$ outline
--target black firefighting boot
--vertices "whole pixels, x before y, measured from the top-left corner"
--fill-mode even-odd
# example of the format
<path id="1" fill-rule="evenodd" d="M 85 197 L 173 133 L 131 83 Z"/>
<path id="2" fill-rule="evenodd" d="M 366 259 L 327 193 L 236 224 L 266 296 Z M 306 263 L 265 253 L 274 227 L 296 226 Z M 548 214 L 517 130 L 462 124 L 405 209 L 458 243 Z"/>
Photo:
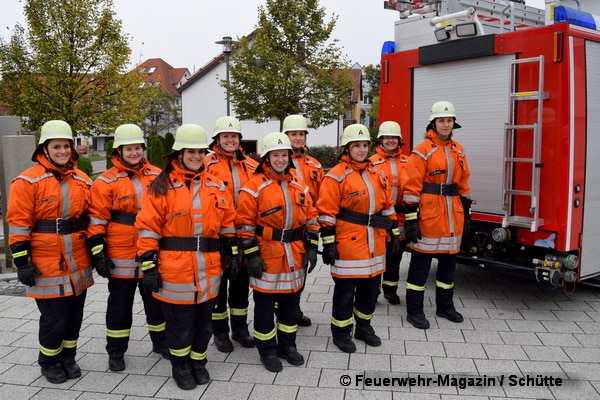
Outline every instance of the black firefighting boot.
<path id="1" fill-rule="evenodd" d="M 46 378 L 48 382 L 55 384 L 66 382 L 68 378 L 66 373 L 60 360 L 56 360 L 56 362 L 46 364 L 41 366 L 41 371 L 42 375 Z"/>
<path id="2" fill-rule="evenodd" d="M 397 287 L 393 286 L 383 285 L 382 286 L 384 297 L 388 302 L 389 304 L 394 305 L 400 305 L 401 302 L 399 297 L 396 292 L 397 292 Z"/>
<path id="3" fill-rule="evenodd" d="M 196 387 L 197 383 L 194 375 L 192 372 L 192 368 L 190 360 L 188 356 L 184 357 L 175 357 L 171 356 L 172 370 L 172 375 L 178 387 L 183 390 L 190 390 Z"/>
<path id="4" fill-rule="evenodd" d="M 195 380 L 198 385 L 202 385 L 206 384 L 210 382 L 210 376 L 205 366 L 206 366 L 207 360 L 206 359 L 202 360 L 191 360 L 192 372 Z"/>
<path id="5" fill-rule="evenodd" d="M 453 296 L 454 288 L 445 288 L 438 286 L 436 288 L 436 303 L 437 307 L 436 314 L 439 317 L 447 319 L 452 322 L 458 323 L 463 322 L 464 319 L 462 315 L 456 311 L 453 301 Z"/>
<path id="6" fill-rule="evenodd" d="M 407 316 L 407 321 L 412 324 L 415 328 L 422 329 L 428 329 L 430 325 L 429 321 L 425 317 L 423 310 L 424 295 L 424 291 L 415 290 L 407 289 L 406 294 Z"/>
<path id="7" fill-rule="evenodd" d="M 81 370 L 74 358 L 70 357 L 68 358 L 64 358 L 62 362 L 63 366 L 64 369 L 68 379 L 75 379 L 81 377 Z"/>
<path id="8" fill-rule="evenodd" d="M 381 345 L 381 339 L 376 335 L 374 330 L 371 325 L 357 325 L 355 329 L 355 333 L 354 337 L 359 340 L 364 341 L 367 345 L 371 346 L 376 347 Z"/>
<path id="9" fill-rule="evenodd" d="M 109 360 L 108 364 L 109 366 L 109 370 L 114 372 L 123 371 L 125 368 L 124 353 L 119 351 L 120 352 L 114 352 L 109 354 Z"/>

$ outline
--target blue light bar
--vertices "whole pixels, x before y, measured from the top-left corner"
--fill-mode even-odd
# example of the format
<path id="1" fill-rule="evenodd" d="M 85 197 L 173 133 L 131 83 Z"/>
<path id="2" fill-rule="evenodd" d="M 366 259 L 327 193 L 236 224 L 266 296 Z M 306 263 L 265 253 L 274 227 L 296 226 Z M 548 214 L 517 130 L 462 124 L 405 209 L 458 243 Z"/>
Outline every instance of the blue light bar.
<path id="1" fill-rule="evenodd" d="M 563 6 L 559 6 L 554 8 L 554 22 L 567 22 L 571 24 L 587 28 L 596 30 L 599 25 L 600 27 L 600 19 L 599 17 L 588 12 L 578 10 Z"/>
<path id="2" fill-rule="evenodd" d="M 393 41 L 385 41 L 382 47 L 381 54 L 387 54 L 394 53 L 395 51 L 395 42 Z"/>

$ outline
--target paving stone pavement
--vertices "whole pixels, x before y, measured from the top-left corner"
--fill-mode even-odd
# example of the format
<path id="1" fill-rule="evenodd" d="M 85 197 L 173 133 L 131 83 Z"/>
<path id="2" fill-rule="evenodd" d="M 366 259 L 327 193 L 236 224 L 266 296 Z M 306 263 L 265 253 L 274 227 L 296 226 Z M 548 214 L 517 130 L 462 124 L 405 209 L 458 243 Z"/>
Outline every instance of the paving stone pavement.
<path id="1" fill-rule="evenodd" d="M 296 399 L 300 400 L 409 399 L 600 399 L 600 288 L 579 285 L 574 296 L 565 295 L 562 290 L 528 280 L 467 266 L 459 266 L 456 275 L 455 299 L 457 308 L 465 317 L 465 322 L 457 324 L 435 317 L 435 298 L 434 267 L 427 286 L 425 312 L 432 325 L 427 331 L 417 330 L 407 323 L 405 306 L 391 306 L 380 297 L 372 323 L 383 342 L 380 347 L 366 347 L 363 342 L 356 341 L 358 349 L 354 354 L 341 353 L 332 343 L 329 327 L 333 286 L 327 266 L 320 265 L 309 275 L 302 299 L 302 309 L 313 321 L 312 327 L 299 327 L 297 345 L 307 362 L 299 368 L 285 363 L 283 371 L 273 374 L 262 367 L 256 349 L 244 349 L 235 342 L 235 350 L 229 354 L 219 353 L 211 342 L 208 352 L 208 369 L 213 381 L 190 391 L 179 390 L 170 376 L 170 363 L 152 352 L 139 295 L 136 300 L 130 345 L 125 357 L 127 369 L 119 374 L 108 371 L 105 349 L 105 314 L 107 294 L 106 280 L 96 276 L 96 284 L 89 290 L 77 359 L 83 371 L 82 377 L 57 385 L 50 384 L 41 376 L 37 361 L 37 335 L 39 315 L 33 299 L 12 295 L 0 294 L 0 399 L 111 399 Z M 410 255 L 406 254 L 402 267 L 401 298 Z"/>

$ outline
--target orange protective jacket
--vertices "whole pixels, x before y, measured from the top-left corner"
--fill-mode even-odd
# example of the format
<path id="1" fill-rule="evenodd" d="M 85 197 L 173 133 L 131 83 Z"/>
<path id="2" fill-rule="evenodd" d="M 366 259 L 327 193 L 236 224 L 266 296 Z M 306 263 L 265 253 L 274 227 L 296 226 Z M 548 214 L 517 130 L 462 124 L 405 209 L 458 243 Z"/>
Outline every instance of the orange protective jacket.
<path id="1" fill-rule="evenodd" d="M 404 203 L 411 204 L 418 204 L 419 212 L 419 227 L 422 237 L 417 243 L 411 243 L 410 247 L 421 252 L 430 253 L 444 253 L 455 254 L 459 252 L 462 238 L 464 218 L 464 210 L 459 196 L 445 196 L 438 194 L 422 193 L 424 183 L 441 184 L 453 184 L 457 185 L 459 195 L 470 198 L 470 188 L 468 184 L 470 173 L 463 147 L 454 140 L 441 141 L 433 130 L 428 130 L 426 139 L 413 149 L 402 178 L 403 198 Z"/>
<path id="2" fill-rule="evenodd" d="M 141 207 L 141 197 L 148 184 L 154 180 L 161 170 L 149 163 L 147 159 L 143 158 L 141 167 L 137 170 L 126 167 L 120 160 L 120 157 L 116 156 L 112 158 L 113 166 L 96 179 L 91 187 L 90 224 L 88 228 L 88 238 L 100 234 L 106 236 L 106 252 L 116 267 L 110 271 L 111 278 L 130 279 L 140 279 L 142 275 L 141 266 L 136 260 L 136 254 L 137 232 L 133 225 L 135 218 Z"/>
<path id="3" fill-rule="evenodd" d="M 304 181 L 309 186 L 309 192 L 315 204 L 318 197 L 319 189 L 324 173 L 323 169 L 319 161 L 305 153 L 293 152 L 291 159 L 294 168 L 291 169 L 291 172 Z"/>
<path id="4" fill-rule="evenodd" d="M 199 304 L 216 297 L 219 290 L 222 269 L 219 251 L 159 250 L 159 239 L 166 237 L 193 238 L 201 237 L 215 239 L 222 237 L 233 237 L 235 233 L 235 211 L 232 198 L 221 180 L 203 170 L 195 174 L 182 168 L 178 159 L 171 160 L 174 169 L 168 174 L 171 186 L 165 195 L 151 195 L 147 189 L 142 198 L 142 208 L 136 219 L 135 227 L 138 231 L 137 247 L 139 256 L 149 251 L 158 251 L 158 270 L 162 285 L 158 293 L 153 293 L 154 297 L 165 302 L 175 304 Z"/>
<path id="5" fill-rule="evenodd" d="M 241 190 L 239 194 L 236 224 L 238 235 L 242 240 L 249 237 L 256 236 L 259 244 L 261 258 L 267 267 L 261 278 L 250 277 L 250 287 L 260 292 L 271 293 L 291 293 L 299 291 L 303 285 L 305 272 L 302 266 L 302 260 L 305 253 L 304 233 L 299 240 L 284 242 L 277 240 L 272 240 L 273 230 L 313 230 L 318 231 L 317 212 L 313 205 L 308 186 L 302 181 L 291 174 L 279 175 L 274 172 L 264 163 L 264 173 L 257 173 Z M 256 230 L 257 226 L 262 227 L 263 233 L 257 236 Z"/>
<path id="6" fill-rule="evenodd" d="M 340 158 L 340 162 L 326 174 L 321 184 L 319 197 L 317 201 L 318 219 L 322 227 L 336 226 L 335 242 L 339 257 L 331 268 L 331 275 L 340 278 L 367 278 L 382 274 L 385 269 L 385 261 L 387 229 L 349 222 L 338 218 L 341 208 L 355 212 L 370 215 L 376 214 L 394 221 L 397 220 L 389 182 L 382 172 L 373 166 L 370 161 L 358 162 L 351 160 L 347 154 L 343 154 Z"/>
<path id="7" fill-rule="evenodd" d="M 392 194 L 398 221 L 401 240 L 405 238 L 404 227 L 404 214 L 402 210 L 403 201 L 402 201 L 401 178 L 407 163 L 408 157 L 402 153 L 401 147 L 398 147 L 396 153 L 387 153 L 381 146 L 377 146 L 376 153 L 370 157 L 370 160 L 375 167 L 383 172 L 388 179 L 391 186 Z"/>
<path id="8" fill-rule="evenodd" d="M 207 155 L 204 162 L 205 167 L 207 172 L 221 179 L 232 196 L 234 200 L 234 204 L 237 204 L 237 200 L 240 188 L 250 180 L 254 173 L 258 164 L 255 160 L 247 156 L 244 156 L 238 160 L 237 156 L 244 153 L 240 151 L 235 153 L 224 152 L 215 143 L 211 148 L 214 153 Z"/>
<path id="9" fill-rule="evenodd" d="M 90 200 L 90 188 L 92 181 L 83 171 L 79 170 L 74 162 L 62 173 L 42 154 L 36 154 L 38 164 L 24 171 L 14 179 L 10 186 L 6 219 L 9 226 L 9 245 L 25 241 L 30 241 L 32 262 L 41 271 L 41 275 L 35 275 L 35 286 L 26 288 L 28 297 L 44 299 L 78 295 L 93 285 L 92 269 L 86 242 L 87 238 L 85 229 L 67 234 L 61 234 L 54 232 L 36 232 L 34 226 L 38 220 L 55 221 L 62 219 L 85 218 Z"/>

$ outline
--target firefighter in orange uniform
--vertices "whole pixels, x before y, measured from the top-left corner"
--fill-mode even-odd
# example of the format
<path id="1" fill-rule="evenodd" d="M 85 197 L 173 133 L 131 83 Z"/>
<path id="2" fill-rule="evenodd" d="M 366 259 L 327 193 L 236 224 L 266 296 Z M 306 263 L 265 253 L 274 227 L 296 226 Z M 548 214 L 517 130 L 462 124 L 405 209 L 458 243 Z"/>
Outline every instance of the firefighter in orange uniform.
<path id="1" fill-rule="evenodd" d="M 317 203 L 323 248 L 323 263 L 331 266 L 331 274 L 335 284 L 334 288 L 331 327 L 334 343 L 342 352 L 352 353 L 356 351 L 356 347 L 351 337 L 353 325 L 353 315 L 356 322 L 355 338 L 363 341 L 370 346 L 380 346 L 381 340 L 375 333 L 371 323 L 376 302 L 377 292 L 385 266 L 386 243 L 388 232 L 392 243 L 390 253 L 395 254 L 400 250 L 400 233 L 398 229 L 391 188 L 387 179 L 382 172 L 374 167 L 368 158 L 370 139 L 368 128 L 361 124 L 352 124 L 345 128 L 341 140 L 343 151 L 338 158 L 340 162 L 326 174 L 322 182 Z"/>
<path id="2" fill-rule="evenodd" d="M 305 359 L 296 349 L 296 336 L 299 313 L 300 290 L 304 281 L 304 275 L 315 267 L 317 260 L 317 251 L 319 238 L 317 216 L 307 184 L 290 174 L 290 157 L 292 149 L 289 139 L 284 133 L 277 132 L 266 135 L 263 139 L 261 158 L 256 174 L 239 192 L 236 226 L 247 265 L 255 305 L 254 320 L 254 335 L 261 360 L 267 370 L 275 372 L 282 370 L 282 364 L 278 357 L 286 359 L 291 365 L 302 365 Z"/>
<path id="3" fill-rule="evenodd" d="M 127 352 L 133 318 L 133 305 L 137 286 L 143 301 L 147 324 L 154 351 L 168 358 L 168 350 L 165 345 L 165 321 L 159 302 L 143 287 L 141 265 L 136 260 L 136 249 L 137 233 L 134 227 L 135 218 L 140 209 L 141 195 L 148 185 L 162 170 L 149 164 L 148 160 L 144 157 L 145 141 L 142 130 L 135 124 L 123 124 L 115 129 L 112 159 L 113 166 L 95 180 L 91 188 L 90 223 L 88 230 L 88 242 L 94 267 L 99 275 L 109 279 L 108 286 L 109 294 L 106 313 L 107 337 L 106 350 L 109 356 L 109 371 L 121 371 L 125 369 L 124 353 Z"/>
<path id="4" fill-rule="evenodd" d="M 456 258 L 460 248 L 463 233 L 467 232 L 470 222 L 471 205 L 469 181 L 470 173 L 463 147 L 452 138 L 454 129 L 459 129 L 453 104 L 447 101 L 440 101 L 432 105 L 424 141 L 413 149 L 402 178 L 403 197 L 405 216 L 405 233 L 412 252 L 406 286 L 407 321 L 417 328 L 426 329 L 431 327 L 423 312 L 425 286 L 433 257 L 437 258 L 438 262 L 436 274 L 436 316 L 458 323 L 463 321 L 463 316 L 455 310 L 453 299 L 454 277 L 456 265 Z"/>
<path id="5" fill-rule="evenodd" d="M 223 257 L 224 274 L 219 291 L 219 295 L 214 309 L 212 313 L 212 325 L 214 342 L 218 350 L 222 352 L 231 352 L 234 348 L 229 336 L 229 316 L 227 310 L 228 303 L 231 321 L 232 338 L 237 341 L 244 347 L 255 347 L 254 339 L 249 335 L 247 321 L 249 302 L 249 283 L 247 271 L 243 266 L 237 271 L 227 268 L 227 260 Z M 242 138 L 241 125 L 238 119 L 228 116 L 216 119 L 212 137 L 213 141 L 209 148 L 214 152 L 206 157 L 204 163 L 206 171 L 216 176 L 223 181 L 236 204 L 239 190 L 252 176 L 256 170 L 257 162 L 244 154 L 240 143 Z"/>
<path id="6" fill-rule="evenodd" d="M 87 210 L 89 205 L 91 180 L 86 174 L 77 168 L 76 161 L 79 157 L 75 149 L 71 126 L 63 120 L 51 120 L 42 125 L 39 143 L 32 157 L 36 165 L 24 171 L 14 179 L 10 187 L 6 219 L 9 227 L 9 242 L 19 281 L 27 286 L 27 296 L 34 298 L 40 312 L 39 329 L 39 350 L 38 363 L 41 367 L 41 373 L 50 383 L 58 384 L 81 376 L 81 371 L 75 359 L 79 334 L 82 322 L 87 289 L 93 285 L 93 277 L 89 254 L 86 246 Z"/>
<path id="7" fill-rule="evenodd" d="M 309 187 L 309 192 L 315 204 L 316 202 L 320 184 L 324 174 L 323 169 L 319 161 L 308 154 L 308 148 L 306 144 L 308 132 L 308 126 L 306 118 L 302 115 L 294 114 L 286 117 L 283 122 L 283 131 L 290 139 L 293 152 L 291 157 L 291 161 L 294 167 L 291 172 L 304 181 Z M 310 326 L 313 321 L 300 310 L 300 316 L 298 322 L 298 326 Z M 301 292 L 301 294 L 304 288 L 304 284 Z"/>
<path id="8" fill-rule="evenodd" d="M 167 164 L 159 175 L 148 187 L 142 198 L 141 210 L 137 216 L 135 226 L 138 231 L 138 256 L 142 265 L 144 286 L 160 301 L 166 321 L 166 343 L 169 349 L 173 377 L 179 388 L 187 390 L 209 382 L 210 377 L 206 367 L 206 356 L 208 344 L 212 335 L 211 316 L 220 284 L 222 271 L 220 250 L 236 255 L 237 248 L 221 249 L 220 240 L 235 237 L 235 211 L 232 198 L 220 179 L 205 172 L 203 162 L 208 150 L 206 132 L 200 125 L 186 124 L 177 130 L 172 152 L 166 155 Z M 231 263 L 238 262 L 236 257 L 228 257 Z"/>
<path id="9" fill-rule="evenodd" d="M 394 121 L 385 121 L 379 126 L 378 137 L 377 135 L 378 143 L 375 154 L 369 158 L 375 167 L 381 170 L 390 182 L 395 211 L 397 215 L 401 241 L 401 249 L 394 255 L 391 254 L 391 241 L 387 243 L 386 254 L 386 268 L 383 274 L 382 287 L 384 297 L 391 305 L 400 305 L 400 299 L 397 293 L 399 278 L 400 265 L 407 243 L 404 237 L 404 215 L 402 209 L 402 194 L 400 184 L 400 179 L 406 165 L 408 157 L 402 153 L 402 138 L 400 125 Z"/>

